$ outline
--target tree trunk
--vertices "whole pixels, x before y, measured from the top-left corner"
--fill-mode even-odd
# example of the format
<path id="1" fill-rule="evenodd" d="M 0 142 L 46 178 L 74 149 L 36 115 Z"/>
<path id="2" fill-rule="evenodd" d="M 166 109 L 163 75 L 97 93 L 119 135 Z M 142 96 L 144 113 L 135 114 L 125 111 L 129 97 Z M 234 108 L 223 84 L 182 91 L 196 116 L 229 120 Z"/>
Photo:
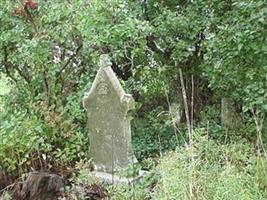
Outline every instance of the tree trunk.
<path id="1" fill-rule="evenodd" d="M 62 178 L 57 175 L 39 172 L 33 172 L 31 173 L 30 173 L 27 179 L 24 183 L 21 192 L 21 199 L 24 200 L 56 200 L 58 197 L 60 193 L 63 186 L 63 182 Z"/>

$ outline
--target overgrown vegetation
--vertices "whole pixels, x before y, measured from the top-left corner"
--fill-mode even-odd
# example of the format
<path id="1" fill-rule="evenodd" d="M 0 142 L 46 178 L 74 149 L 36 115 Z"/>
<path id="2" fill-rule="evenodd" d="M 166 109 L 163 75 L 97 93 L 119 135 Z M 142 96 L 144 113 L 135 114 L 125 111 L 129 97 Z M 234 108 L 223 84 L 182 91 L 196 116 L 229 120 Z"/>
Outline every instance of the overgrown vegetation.
<path id="1" fill-rule="evenodd" d="M 159 0 L 89 0 L 62 1 L 26 0 L 0 0 L 0 88 L 0 171 L 18 178 L 33 170 L 42 170 L 55 172 L 68 176 L 76 173 L 81 169 L 74 166 L 81 162 L 90 162 L 87 153 L 90 144 L 86 127 L 86 118 L 81 103 L 84 92 L 90 87 L 98 68 L 98 61 L 101 54 L 109 54 L 112 61 L 112 67 L 126 90 L 133 95 L 137 102 L 132 123 L 133 142 L 135 153 L 143 168 L 152 171 L 148 178 L 134 188 L 125 186 L 103 190 L 103 195 L 112 195 L 116 199 L 148 199 L 267 199 L 267 156 L 266 151 L 267 75 L 266 21 L 267 11 L 264 0 L 253 1 L 249 0 L 215 0 L 211 1 Z M 7 93 L 6 84 L 11 89 Z M 82 183 L 86 187 L 92 183 Z"/>
<path id="2" fill-rule="evenodd" d="M 195 144 L 194 154 L 195 158 L 193 164 L 189 158 L 190 153 L 188 148 L 179 148 L 175 151 L 169 153 L 161 159 L 160 164 L 155 168 L 154 177 L 150 177 L 137 185 L 135 188 L 123 186 L 119 186 L 115 194 L 115 199 L 130 199 L 134 196 L 137 199 L 190 199 L 189 185 L 193 183 L 193 199 L 256 199 L 266 199 L 266 180 L 260 178 L 266 175 L 266 161 L 255 157 L 253 150 L 245 141 L 238 142 L 226 145 L 218 144 L 212 140 L 208 140 L 205 136 L 200 136 Z M 193 177 L 188 176 L 193 168 Z M 157 181 L 156 186 L 152 185 Z"/>

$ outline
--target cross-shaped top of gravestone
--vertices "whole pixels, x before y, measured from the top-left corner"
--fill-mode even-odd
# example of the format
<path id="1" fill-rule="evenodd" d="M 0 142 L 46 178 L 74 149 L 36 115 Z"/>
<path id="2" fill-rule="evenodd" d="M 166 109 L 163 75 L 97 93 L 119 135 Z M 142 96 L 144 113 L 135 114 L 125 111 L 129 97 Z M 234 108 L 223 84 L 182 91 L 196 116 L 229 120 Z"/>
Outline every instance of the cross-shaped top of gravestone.
<path id="1" fill-rule="evenodd" d="M 88 120 L 90 143 L 90 155 L 94 161 L 95 170 L 106 172 L 114 172 L 133 163 L 137 162 L 132 149 L 131 138 L 130 118 L 128 115 L 128 111 L 134 108 L 134 99 L 130 94 L 126 94 L 111 67 L 111 63 L 107 55 L 101 55 L 99 63 L 100 67 L 90 90 L 85 96 L 83 100 L 83 106 L 87 112 Z"/>

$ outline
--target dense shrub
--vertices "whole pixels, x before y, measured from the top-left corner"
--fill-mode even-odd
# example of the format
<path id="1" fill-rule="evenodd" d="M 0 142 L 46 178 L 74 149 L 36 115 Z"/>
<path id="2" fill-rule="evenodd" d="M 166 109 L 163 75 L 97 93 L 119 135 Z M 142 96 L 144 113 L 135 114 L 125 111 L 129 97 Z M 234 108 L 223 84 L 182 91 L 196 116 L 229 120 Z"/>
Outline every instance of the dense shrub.
<path id="1" fill-rule="evenodd" d="M 43 121 L 34 116 L 30 117 L 25 113 L 18 112 L 18 113 L 12 115 L 8 115 L 2 118 L 0 133 L 1 140 L 0 141 L 0 170 L 11 172 L 15 172 L 16 175 L 22 174 L 26 172 L 31 168 L 38 170 L 53 170 L 57 166 L 60 168 L 66 165 L 71 165 L 72 162 L 78 159 L 85 158 L 88 147 L 88 139 L 78 129 L 74 132 L 71 132 L 63 138 L 59 138 L 59 134 L 54 131 L 53 127 L 49 127 L 43 123 Z"/>

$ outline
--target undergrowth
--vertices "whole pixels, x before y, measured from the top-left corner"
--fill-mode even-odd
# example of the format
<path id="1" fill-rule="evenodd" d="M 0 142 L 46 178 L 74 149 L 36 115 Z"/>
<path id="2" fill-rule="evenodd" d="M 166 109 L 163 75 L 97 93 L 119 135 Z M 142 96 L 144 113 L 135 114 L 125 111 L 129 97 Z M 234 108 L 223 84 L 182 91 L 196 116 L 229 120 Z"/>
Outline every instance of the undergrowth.
<path id="1" fill-rule="evenodd" d="M 114 190 L 116 191 L 113 195 L 114 199 L 130 199 L 132 198 L 140 200 L 146 199 L 165 200 L 187 199 L 228 200 L 232 199 L 247 200 L 260 200 L 267 199 L 267 160 L 263 156 L 257 155 L 254 147 L 245 139 L 240 139 L 230 143 L 219 143 L 211 139 L 200 130 L 195 132 L 193 151 L 193 159 L 191 156 L 190 150 L 188 146 L 180 146 L 175 150 L 168 153 L 159 159 L 159 165 L 153 168 L 148 177 L 143 179 L 141 182 L 134 186 L 119 186 Z M 193 185 L 193 198 L 190 198 L 189 184 Z"/>

